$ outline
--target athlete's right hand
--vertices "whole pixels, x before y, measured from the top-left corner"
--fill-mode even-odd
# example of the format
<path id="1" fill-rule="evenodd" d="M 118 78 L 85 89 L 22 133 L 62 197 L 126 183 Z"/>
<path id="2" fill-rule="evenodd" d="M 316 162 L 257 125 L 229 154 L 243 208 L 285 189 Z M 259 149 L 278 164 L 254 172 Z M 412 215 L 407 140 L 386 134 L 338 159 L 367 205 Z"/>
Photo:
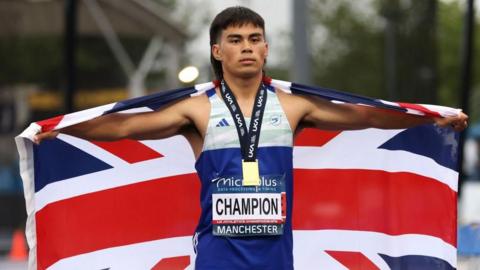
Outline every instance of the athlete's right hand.
<path id="1" fill-rule="evenodd" d="M 53 139 L 57 137 L 59 133 L 59 131 L 46 131 L 48 132 L 44 132 L 36 134 L 33 139 L 33 142 L 38 145 L 44 140 L 47 139 Z"/>

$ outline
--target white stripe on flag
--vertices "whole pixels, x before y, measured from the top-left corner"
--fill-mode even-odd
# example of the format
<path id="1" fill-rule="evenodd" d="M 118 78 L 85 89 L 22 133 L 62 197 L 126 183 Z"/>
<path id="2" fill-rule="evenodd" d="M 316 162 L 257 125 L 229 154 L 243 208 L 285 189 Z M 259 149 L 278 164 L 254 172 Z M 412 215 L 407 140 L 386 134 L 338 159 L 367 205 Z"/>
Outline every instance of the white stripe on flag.
<path id="1" fill-rule="evenodd" d="M 37 269 L 36 258 L 37 249 L 36 236 L 35 204 L 34 172 L 33 147 L 32 137 L 22 137 L 30 132 L 26 130 L 36 130 L 40 127 L 33 122 L 23 133 L 15 138 L 20 160 L 19 159 L 20 172 L 22 179 L 25 198 L 27 215 L 25 233 L 29 248 L 28 269 Z M 32 136 L 37 133 L 31 133 L 27 134 Z"/>
<path id="2" fill-rule="evenodd" d="M 290 90 L 292 83 L 287 81 L 276 80 L 272 79 L 271 84 L 273 86 L 282 90 L 287 93 L 291 94 L 291 90 Z"/>
<path id="3" fill-rule="evenodd" d="M 437 105 L 425 104 L 421 104 L 421 106 L 425 107 L 430 110 L 433 111 L 440 113 L 440 115 L 445 116 L 443 117 L 455 116 L 459 114 L 462 110 L 460 109 L 453 108 Z"/>
<path id="4" fill-rule="evenodd" d="M 102 115 L 105 112 L 112 109 L 115 105 L 117 103 L 112 103 L 105 105 L 96 107 L 89 109 L 84 110 L 77 112 L 72 113 L 65 115 L 64 116 L 58 125 L 54 128 L 55 130 L 59 129 L 79 123 L 95 118 Z"/>
<path id="5" fill-rule="evenodd" d="M 98 146 L 85 140 L 72 136 L 64 134 L 58 134 L 57 138 L 80 149 L 85 152 L 96 157 L 109 165 L 113 167 L 125 166 L 129 164 L 129 163 Z"/>
<path id="6" fill-rule="evenodd" d="M 202 94 L 208 90 L 213 88 L 216 86 L 211 82 L 206 82 L 208 83 L 204 83 L 195 85 L 195 89 L 198 91 L 195 93 L 191 94 L 191 96 L 198 96 Z"/>

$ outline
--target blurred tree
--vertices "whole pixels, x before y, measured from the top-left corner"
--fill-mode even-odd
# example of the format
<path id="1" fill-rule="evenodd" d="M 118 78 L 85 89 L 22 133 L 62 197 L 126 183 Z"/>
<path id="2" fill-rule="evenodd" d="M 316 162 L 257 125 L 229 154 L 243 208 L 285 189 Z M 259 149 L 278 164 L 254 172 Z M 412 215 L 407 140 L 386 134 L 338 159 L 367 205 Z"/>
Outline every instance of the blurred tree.
<path id="1" fill-rule="evenodd" d="M 437 0 L 431 0 L 417 1 L 383 0 L 376 3 L 380 6 L 381 14 L 386 20 L 386 25 L 393 24 L 391 28 L 386 27 L 383 34 L 385 39 L 384 50 L 395 55 L 397 61 L 394 62 L 396 73 L 392 81 L 396 86 L 395 91 L 390 98 L 402 101 L 406 101 L 422 103 L 437 103 L 437 55 L 436 28 Z M 388 40 L 390 34 L 389 31 L 393 31 L 393 35 L 396 35 L 394 49 L 396 50 L 391 50 Z M 392 78 L 386 76 L 387 84 Z M 385 61 L 387 70 L 389 62 Z M 385 54 L 387 60 L 389 55 Z"/>
<path id="2" fill-rule="evenodd" d="M 383 21 L 374 13 L 372 5 L 360 12 L 356 9 L 358 1 L 336 0 L 310 1 L 312 29 L 312 57 L 313 61 L 312 72 L 314 84 L 358 93 L 371 96 L 386 97 L 384 90 L 384 71 L 382 50 L 383 42 L 382 33 Z"/>
<path id="3" fill-rule="evenodd" d="M 464 20 L 464 5 L 457 1 L 441 1 L 439 7 L 438 43 L 439 45 L 439 96 L 443 104 L 451 106 L 460 106 L 460 82 L 461 48 L 464 28 L 463 24 Z M 475 41 L 474 48 L 472 93 L 470 108 L 471 108 L 471 118 L 472 122 L 480 120 L 480 77 L 475 75 L 479 72 L 477 63 L 480 63 L 480 24 L 477 18 L 475 29 Z"/>
<path id="4" fill-rule="evenodd" d="M 310 2 L 313 27 L 312 41 L 315 84 L 359 93 L 377 97 L 413 102 L 439 103 L 452 106 L 458 106 L 460 52 L 459 48 L 461 41 L 463 14 L 457 1 L 443 1 L 429 0 L 423 1 L 401 0 L 365 0 L 359 1 L 335 0 L 320 0 Z M 478 75 L 475 79 L 475 85 L 480 84 Z M 476 52 L 480 47 L 480 43 L 476 42 Z M 479 34 L 475 37 L 479 41 Z M 479 60 L 477 52 L 475 56 Z"/>

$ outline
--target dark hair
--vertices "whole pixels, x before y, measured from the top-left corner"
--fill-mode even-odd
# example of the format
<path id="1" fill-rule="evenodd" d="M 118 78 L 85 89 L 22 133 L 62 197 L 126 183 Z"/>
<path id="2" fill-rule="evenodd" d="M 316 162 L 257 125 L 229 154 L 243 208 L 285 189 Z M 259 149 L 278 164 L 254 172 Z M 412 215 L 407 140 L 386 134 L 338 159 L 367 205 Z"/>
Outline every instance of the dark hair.
<path id="1" fill-rule="evenodd" d="M 222 63 L 214 58 L 211 50 L 213 45 L 217 43 L 221 35 L 223 30 L 227 29 L 230 26 L 242 26 L 247 24 L 251 24 L 256 27 L 260 27 L 265 33 L 265 24 L 263 18 L 259 14 L 248 8 L 239 6 L 231 7 L 226 9 L 221 12 L 216 16 L 211 24 L 210 29 L 210 54 L 211 64 L 216 77 L 219 80 L 223 79 L 223 72 L 222 67 Z"/>

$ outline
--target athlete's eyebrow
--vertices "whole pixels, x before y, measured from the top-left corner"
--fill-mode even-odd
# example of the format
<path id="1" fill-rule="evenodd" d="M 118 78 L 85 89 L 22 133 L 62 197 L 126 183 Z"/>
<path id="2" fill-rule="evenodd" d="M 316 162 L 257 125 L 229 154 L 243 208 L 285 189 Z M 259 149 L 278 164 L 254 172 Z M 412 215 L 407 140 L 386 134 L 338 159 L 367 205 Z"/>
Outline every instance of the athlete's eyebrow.
<path id="1" fill-rule="evenodd" d="M 238 38 L 242 38 L 242 35 L 238 34 L 233 33 L 235 34 L 230 34 L 226 37 L 229 39 Z"/>
<path id="2" fill-rule="evenodd" d="M 240 38 L 244 37 L 240 34 L 234 33 L 230 34 L 228 34 L 227 37 L 228 39 L 233 38 Z M 256 37 L 263 37 L 263 34 L 259 32 L 256 32 L 248 35 L 249 38 Z"/>
<path id="3" fill-rule="evenodd" d="M 255 37 L 263 37 L 263 34 L 259 32 L 255 32 L 257 33 L 253 33 L 249 35 L 250 38 Z"/>

